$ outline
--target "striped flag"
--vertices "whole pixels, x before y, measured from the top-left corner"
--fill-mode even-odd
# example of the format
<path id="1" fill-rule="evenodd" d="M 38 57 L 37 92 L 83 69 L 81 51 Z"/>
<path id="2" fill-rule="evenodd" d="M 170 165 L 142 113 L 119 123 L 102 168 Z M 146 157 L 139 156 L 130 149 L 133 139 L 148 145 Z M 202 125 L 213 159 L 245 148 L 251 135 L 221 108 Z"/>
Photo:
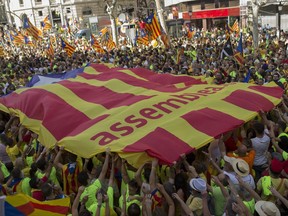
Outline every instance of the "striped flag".
<path id="1" fill-rule="evenodd" d="M 15 45 L 17 46 L 25 44 L 24 43 L 24 36 L 19 32 L 18 32 L 11 30 L 9 34 L 10 34 L 10 38 L 11 40 L 14 44 Z"/>
<path id="2" fill-rule="evenodd" d="M 15 194 L 17 195 L 6 196 L 1 199 L 5 198 L 4 202 L 1 202 L 2 206 L 0 208 L 4 209 L 4 215 L 3 213 L 0 215 L 6 216 L 10 216 L 14 215 L 21 216 L 35 216 L 39 215 L 44 216 L 63 216 L 69 214 L 70 198 L 68 197 L 66 198 L 47 201 L 42 202 L 34 199 L 32 197 L 22 194 Z"/>
<path id="3" fill-rule="evenodd" d="M 225 59 L 223 58 L 227 57 L 233 56 L 233 50 L 231 42 L 230 37 L 229 37 L 225 44 L 223 49 L 222 50 L 221 55 L 221 59 Z"/>
<path id="4" fill-rule="evenodd" d="M 30 46 L 34 46 L 34 45 L 31 40 L 29 40 L 28 36 L 24 36 L 24 40 L 25 44 Z"/>
<path id="5" fill-rule="evenodd" d="M 237 33 L 239 33 L 239 24 L 237 18 L 231 28 L 231 30 Z"/>
<path id="6" fill-rule="evenodd" d="M 42 37 L 42 32 L 30 22 L 29 18 L 25 17 L 23 21 L 23 28 L 29 35 L 33 37 L 33 39 L 38 40 Z"/>
<path id="7" fill-rule="evenodd" d="M 91 36 L 91 45 L 94 49 L 96 52 L 103 53 L 105 52 L 98 42 L 96 38 L 92 35 Z"/>
<path id="8" fill-rule="evenodd" d="M 45 31 L 53 29 L 52 28 L 52 26 L 50 20 L 50 16 L 49 15 L 45 17 L 43 21 L 42 23 L 41 21 L 41 24 L 44 32 Z"/>
<path id="9" fill-rule="evenodd" d="M 135 42 L 137 42 L 137 44 L 142 44 L 146 46 L 150 45 L 149 44 L 149 40 L 148 36 L 145 32 L 145 31 L 138 30 L 136 31 Z"/>
<path id="10" fill-rule="evenodd" d="M 259 110 L 268 111 L 272 109 L 281 102 L 283 90 L 274 83 L 269 85 L 261 86 L 250 84 L 237 83 L 221 85 L 210 85 L 198 78 L 187 76 L 176 76 L 168 74 L 158 74 L 143 68 L 124 69 L 114 68 L 110 65 L 96 64 L 91 64 L 74 79 L 64 80 L 53 84 L 29 88 L 19 89 L 7 96 L 0 98 L 0 111 L 15 113 L 26 127 L 39 135 L 39 142 L 48 147 L 52 147 L 56 143 L 60 146 L 64 146 L 67 150 L 85 158 L 89 158 L 97 154 L 105 151 L 107 147 L 117 153 L 135 167 L 138 167 L 155 156 L 163 164 L 171 164 L 178 159 L 182 153 L 188 153 L 209 143 L 217 137 L 242 125 L 249 120 L 258 115 Z"/>
<path id="11" fill-rule="evenodd" d="M 105 36 L 108 32 L 108 28 L 106 27 L 105 27 L 101 29 L 99 33 L 101 37 Z"/>
<path id="12" fill-rule="evenodd" d="M 232 31 L 230 26 L 227 20 L 226 25 L 226 29 L 225 30 L 226 40 L 228 40 L 230 38 L 231 32 Z"/>
<path id="13" fill-rule="evenodd" d="M 145 23 L 146 23 L 145 28 L 149 33 L 151 38 L 151 40 L 153 40 L 157 38 L 161 35 L 161 30 L 160 25 L 158 21 L 157 16 L 153 13 L 151 14 L 146 18 Z"/>
<path id="14" fill-rule="evenodd" d="M 0 45 L 0 57 L 3 57 L 5 54 L 3 46 Z"/>
<path id="15" fill-rule="evenodd" d="M 242 36 L 242 32 L 240 36 L 240 37 L 236 51 L 236 53 L 234 55 L 235 60 L 241 65 L 245 64 L 244 63 L 243 51 Z"/>
<path id="16" fill-rule="evenodd" d="M 68 42 L 61 38 L 61 45 L 62 49 L 64 49 L 68 56 L 71 57 L 73 54 L 76 48 L 69 44 Z"/>
<path id="17" fill-rule="evenodd" d="M 52 43 L 52 42 L 50 39 L 49 42 L 46 52 L 50 60 L 53 60 L 54 56 L 54 49 Z"/>

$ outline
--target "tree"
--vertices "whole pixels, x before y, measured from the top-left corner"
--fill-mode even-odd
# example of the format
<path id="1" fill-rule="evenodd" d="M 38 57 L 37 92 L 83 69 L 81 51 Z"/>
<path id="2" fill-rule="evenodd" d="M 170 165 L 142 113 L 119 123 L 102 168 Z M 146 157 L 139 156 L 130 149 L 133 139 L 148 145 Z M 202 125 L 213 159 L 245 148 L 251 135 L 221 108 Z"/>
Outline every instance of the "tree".
<path id="1" fill-rule="evenodd" d="M 260 7 L 266 4 L 267 2 L 267 0 L 252 0 L 252 7 L 253 23 L 253 44 L 254 48 L 258 48 L 259 42 L 259 38 L 258 21 L 258 16 Z"/>
<path id="2" fill-rule="evenodd" d="M 104 0 L 104 3 L 105 1 L 107 7 L 106 8 L 106 12 L 108 13 L 111 23 L 112 34 L 113 40 L 116 46 L 118 45 L 118 40 L 117 36 L 116 23 L 114 13 L 115 6 L 116 4 L 116 0 L 112 0 L 112 2 L 110 5 L 107 0 Z"/>

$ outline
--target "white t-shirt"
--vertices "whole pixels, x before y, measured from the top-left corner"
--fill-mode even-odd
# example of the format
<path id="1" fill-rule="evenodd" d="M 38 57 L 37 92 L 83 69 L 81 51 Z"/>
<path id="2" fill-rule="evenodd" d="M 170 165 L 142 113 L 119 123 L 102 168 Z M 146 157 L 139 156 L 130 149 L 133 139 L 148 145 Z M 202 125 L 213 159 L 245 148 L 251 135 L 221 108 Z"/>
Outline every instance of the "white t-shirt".
<path id="1" fill-rule="evenodd" d="M 256 137 L 251 139 L 252 143 L 252 146 L 255 151 L 254 166 L 260 166 L 267 163 L 268 161 L 266 155 L 267 152 L 270 144 L 270 137 L 265 134 L 268 134 L 268 130 L 266 129 L 265 128 L 264 136 L 261 138 Z"/>

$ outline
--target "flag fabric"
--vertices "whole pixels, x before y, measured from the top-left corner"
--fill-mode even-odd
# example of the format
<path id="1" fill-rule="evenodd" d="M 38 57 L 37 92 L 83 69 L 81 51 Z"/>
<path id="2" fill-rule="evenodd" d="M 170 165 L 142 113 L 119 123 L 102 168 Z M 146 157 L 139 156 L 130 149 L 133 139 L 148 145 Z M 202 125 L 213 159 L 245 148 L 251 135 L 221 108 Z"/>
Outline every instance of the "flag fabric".
<path id="1" fill-rule="evenodd" d="M 3 46 L 0 45 L 0 57 L 3 57 L 5 54 Z"/>
<path id="2" fill-rule="evenodd" d="M 188 153 L 209 143 L 214 139 L 224 133 L 231 131 L 257 116 L 260 110 L 269 111 L 281 102 L 283 90 L 273 83 L 264 86 L 242 83 L 229 83 L 222 85 L 210 85 L 194 77 L 186 76 L 176 76 L 169 74 L 158 74 L 143 68 L 126 69 L 114 68 L 110 65 L 96 64 L 91 64 L 74 79 L 70 79 L 49 85 L 19 89 L 7 96 L 0 98 L 0 110 L 20 116 L 21 124 L 39 135 L 39 142 L 49 148 L 54 147 L 55 143 L 84 158 L 88 158 L 105 151 L 107 147 L 134 166 L 138 167 L 153 157 L 158 158 L 161 164 L 171 164 L 178 159 L 181 154 Z"/>
<path id="3" fill-rule="evenodd" d="M 168 35 L 163 32 L 161 35 L 161 39 L 165 47 L 165 48 L 169 48 L 170 47 L 169 43 L 169 39 Z"/>
<path id="4" fill-rule="evenodd" d="M 247 73 L 243 81 L 245 83 L 249 83 L 251 75 L 251 69 L 249 68 Z"/>
<path id="5" fill-rule="evenodd" d="M 242 35 L 242 34 L 241 32 L 240 37 L 236 51 L 236 53 L 234 55 L 235 60 L 241 65 L 245 64 L 244 63 L 243 50 Z"/>
<path id="6" fill-rule="evenodd" d="M 69 44 L 68 42 L 61 38 L 61 46 L 64 51 L 65 49 L 65 51 L 70 58 L 73 54 L 76 48 Z"/>
<path id="7" fill-rule="evenodd" d="M 231 42 L 230 37 L 229 37 L 225 44 L 223 49 L 221 53 L 221 59 L 225 59 L 223 58 L 227 57 L 233 56 L 233 50 Z"/>
<path id="8" fill-rule="evenodd" d="M 108 32 L 108 28 L 106 27 L 105 27 L 101 29 L 99 33 L 101 37 L 105 36 Z"/>
<path id="9" fill-rule="evenodd" d="M 5 198 L 4 209 L 4 215 L 2 216 L 16 216 L 14 215 L 21 216 L 35 216 L 39 215 L 44 216 L 63 216 L 69 214 L 70 198 L 68 197 L 66 198 L 47 201 L 42 202 L 34 199 L 32 197 L 22 194 L 15 194 L 17 195 L 6 196 Z"/>
<path id="10" fill-rule="evenodd" d="M 54 49 L 52 43 L 52 42 L 50 39 L 49 42 L 46 52 L 50 60 L 53 60 L 54 56 Z"/>
<path id="11" fill-rule="evenodd" d="M 50 15 L 46 16 L 41 24 L 43 29 L 43 31 L 51 30 L 52 28 L 52 26 L 50 20 L 50 16 L 48 16 Z"/>
<path id="12" fill-rule="evenodd" d="M 38 40 L 42 37 L 42 34 L 41 30 L 40 30 L 37 28 L 30 22 L 29 18 L 25 17 L 23 21 L 23 28 L 27 33 L 33 37 L 33 39 Z"/>
<path id="13" fill-rule="evenodd" d="M 237 18 L 231 28 L 231 30 L 237 33 L 239 33 L 239 24 Z"/>
<path id="14" fill-rule="evenodd" d="M 100 45 L 96 38 L 92 35 L 91 36 L 91 45 L 94 49 L 96 52 L 102 53 L 106 52 L 104 50 Z"/>
<path id="15" fill-rule="evenodd" d="M 232 31 L 230 26 L 227 20 L 226 25 L 226 29 L 225 30 L 226 40 L 228 40 L 230 38 L 231 32 Z"/>
<path id="16" fill-rule="evenodd" d="M 149 33 L 150 34 L 151 40 L 153 40 L 157 38 L 161 35 L 161 28 L 156 15 L 153 13 L 152 13 L 146 18 L 145 23 L 146 23 L 145 28 Z"/>
<path id="17" fill-rule="evenodd" d="M 115 48 L 116 46 L 115 42 L 110 38 L 109 38 L 107 42 L 107 48 L 109 51 Z"/>
<path id="18" fill-rule="evenodd" d="M 24 36 L 24 40 L 25 44 L 30 46 L 34 46 L 34 45 L 31 40 L 29 40 L 28 36 Z"/>
<path id="19" fill-rule="evenodd" d="M 11 30 L 8 34 L 9 34 L 10 38 L 10 39 L 13 43 L 13 44 L 17 46 L 25 44 L 24 43 L 24 36 L 19 32 Z"/>
<path id="20" fill-rule="evenodd" d="M 150 45 L 149 44 L 149 40 L 148 36 L 145 31 L 139 30 L 136 31 L 135 42 L 138 44 L 142 44 L 146 46 Z"/>

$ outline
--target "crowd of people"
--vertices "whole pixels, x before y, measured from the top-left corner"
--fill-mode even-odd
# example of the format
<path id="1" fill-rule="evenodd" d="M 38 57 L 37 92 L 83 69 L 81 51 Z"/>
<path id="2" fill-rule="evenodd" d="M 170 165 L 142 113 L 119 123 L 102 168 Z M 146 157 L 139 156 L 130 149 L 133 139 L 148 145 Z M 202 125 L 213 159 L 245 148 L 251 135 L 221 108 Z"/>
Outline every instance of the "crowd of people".
<path id="1" fill-rule="evenodd" d="M 133 167 L 107 148 L 105 152 L 88 159 L 82 158 L 67 151 L 63 147 L 47 148 L 37 141 L 37 134 L 22 126 L 18 117 L 0 113 L 0 195 L 11 195 L 17 193 L 23 193 L 40 201 L 54 200 L 71 197 L 71 215 L 125 215 L 129 216 L 144 215 L 194 215 L 198 216 L 247 215 L 265 215 L 269 216 L 288 215 L 288 136 L 287 132 L 288 114 L 288 98 L 284 93 L 282 102 L 279 106 L 268 113 L 260 112 L 258 117 L 236 129 L 223 135 L 206 146 L 187 155 L 179 155 L 179 160 L 170 166 L 159 164 L 156 158 L 140 167 Z M 143 67 L 159 73 L 182 74 L 202 77 L 211 83 L 220 84 L 228 82 L 251 82 L 262 86 L 273 81 L 285 90 L 287 81 L 288 63 L 286 50 L 288 35 L 282 31 L 277 38 L 275 29 L 262 29 L 259 48 L 254 48 L 252 44 L 252 34 L 248 31 L 243 31 L 243 47 L 244 63 L 240 64 L 232 57 L 219 58 L 226 41 L 225 29 L 215 28 L 209 31 L 195 30 L 193 37 L 170 38 L 170 47 L 158 46 L 139 46 L 120 44 L 118 48 L 102 53 L 96 53 L 86 40 L 76 41 L 77 50 L 70 58 L 56 43 L 54 44 L 55 54 L 53 60 L 47 56 L 44 42 L 28 46 L 17 47 L 8 41 L 5 45 L 5 55 L 1 57 L 0 66 L 2 73 L 0 79 L 2 96 L 25 86 L 34 74 L 42 74 L 61 73 L 82 67 L 89 63 L 111 63 L 118 67 L 127 68 Z M 240 36 L 234 33 L 229 37 L 236 48 Z"/>

